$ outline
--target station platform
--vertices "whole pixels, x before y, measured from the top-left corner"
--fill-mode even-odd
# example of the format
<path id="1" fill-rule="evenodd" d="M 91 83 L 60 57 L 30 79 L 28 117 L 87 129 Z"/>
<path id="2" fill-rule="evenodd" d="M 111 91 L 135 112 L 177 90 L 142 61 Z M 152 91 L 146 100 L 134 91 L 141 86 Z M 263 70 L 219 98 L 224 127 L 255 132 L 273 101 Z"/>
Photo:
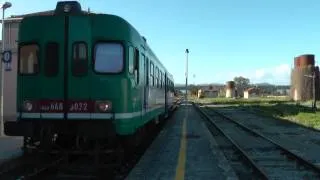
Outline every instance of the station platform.
<path id="1" fill-rule="evenodd" d="M 23 144 L 23 138 L 21 137 L 14 137 L 2 136 L 4 137 L 0 137 L 0 164 L 1 164 L 11 159 L 19 156 L 22 155 L 22 151 L 21 148 Z"/>
<path id="2" fill-rule="evenodd" d="M 126 179 L 131 180 L 158 179 L 199 179 L 203 180 L 232 179 L 238 179 L 235 174 L 235 173 L 228 163 L 223 154 L 217 147 L 216 143 L 198 113 L 190 103 L 182 103 L 180 106 L 169 120 L 162 131 L 154 141 L 144 155 L 130 173 Z"/>

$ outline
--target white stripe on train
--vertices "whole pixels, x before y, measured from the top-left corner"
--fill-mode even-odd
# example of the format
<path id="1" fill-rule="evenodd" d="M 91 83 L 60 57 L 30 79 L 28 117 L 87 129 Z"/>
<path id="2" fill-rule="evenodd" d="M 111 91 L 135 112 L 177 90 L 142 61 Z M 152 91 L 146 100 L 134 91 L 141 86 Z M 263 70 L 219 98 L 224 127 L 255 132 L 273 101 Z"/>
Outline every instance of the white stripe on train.
<path id="1" fill-rule="evenodd" d="M 111 113 L 68 113 L 67 116 L 70 119 L 108 119 L 112 118 L 113 114 Z M 29 119 L 30 118 L 36 118 L 55 119 L 61 119 L 65 116 L 64 115 L 63 113 L 30 113 L 22 112 L 20 115 L 20 112 L 17 112 L 17 117 L 18 117 L 25 118 Z M 162 107 L 156 107 L 149 109 L 146 111 L 140 111 L 129 113 L 116 113 L 114 114 L 116 119 L 127 119 L 143 115 L 149 112 L 160 108 L 164 108 L 164 106 L 160 106 Z"/>

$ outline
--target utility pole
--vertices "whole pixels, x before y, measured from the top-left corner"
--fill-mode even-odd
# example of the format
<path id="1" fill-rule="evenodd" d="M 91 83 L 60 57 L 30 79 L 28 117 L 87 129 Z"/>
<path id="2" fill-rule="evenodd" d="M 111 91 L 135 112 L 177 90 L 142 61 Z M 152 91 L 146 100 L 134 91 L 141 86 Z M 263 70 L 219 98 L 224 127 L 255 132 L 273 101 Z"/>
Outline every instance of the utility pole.
<path id="1" fill-rule="evenodd" d="M 4 123 L 3 114 L 4 116 L 3 109 L 3 92 L 4 78 L 4 74 L 3 63 L 1 59 L 0 65 L 1 75 L 1 80 L 0 95 L 0 99 L 1 105 L 0 103 L 1 108 L 0 117 L 0 136 L 4 136 Z M 5 50 L 5 32 L 4 27 L 5 29 L 4 23 L 5 9 L 9 8 L 13 5 L 9 2 L 5 2 L 1 7 L 2 9 L 2 54 L 2 58 Z"/>
<path id="2" fill-rule="evenodd" d="M 316 72 L 314 67 L 313 74 L 313 78 L 312 76 L 313 80 L 313 107 L 312 105 L 313 110 L 317 110 L 316 101 L 316 89 L 315 85 L 316 81 Z"/>
<path id="3" fill-rule="evenodd" d="M 186 54 L 186 75 L 185 73 L 186 81 L 186 88 L 185 99 L 187 102 L 188 99 L 187 97 L 188 93 L 188 55 L 189 51 L 187 48 L 185 52 Z"/>
<path id="4" fill-rule="evenodd" d="M 315 87 L 316 79 L 316 72 L 314 67 L 312 76 L 308 75 L 303 75 L 306 77 L 312 78 L 313 82 L 312 81 L 313 88 L 312 86 L 313 92 L 313 97 L 312 108 L 313 110 L 317 110 L 316 101 L 316 85 Z"/>

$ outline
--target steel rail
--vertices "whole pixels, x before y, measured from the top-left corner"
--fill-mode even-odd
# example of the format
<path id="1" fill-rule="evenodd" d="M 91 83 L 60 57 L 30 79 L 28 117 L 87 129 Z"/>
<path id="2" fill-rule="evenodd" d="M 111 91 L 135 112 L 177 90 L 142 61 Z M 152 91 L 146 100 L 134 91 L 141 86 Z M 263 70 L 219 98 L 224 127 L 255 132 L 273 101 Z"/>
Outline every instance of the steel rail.
<path id="1" fill-rule="evenodd" d="M 311 169 L 318 174 L 320 174 L 320 167 L 314 164 L 310 161 L 303 157 L 295 153 L 281 145 L 273 140 L 254 130 L 237 121 L 236 121 L 222 113 L 212 109 L 209 111 L 213 112 L 223 118 L 237 125 L 246 131 L 251 133 L 255 135 L 264 139 L 273 144 L 283 151 L 286 154 L 294 158 L 296 162 L 310 168 Z M 197 105 L 193 103 L 194 106 L 203 114 L 204 114 L 207 119 L 212 123 L 221 131 L 221 129 L 215 125 L 217 124 L 213 122 L 211 117 L 206 113 Z M 207 106 L 205 106 L 203 107 L 207 108 Z M 223 133 L 224 135 L 226 134 L 224 133 Z"/>
<path id="2" fill-rule="evenodd" d="M 202 110 L 201 110 L 199 106 L 198 106 L 193 103 L 192 103 L 201 114 L 209 121 L 206 122 L 208 122 L 212 125 L 225 137 L 231 142 L 234 147 L 236 147 L 236 148 L 249 163 L 250 165 L 255 171 L 262 179 L 270 179 L 265 171 L 257 165 L 243 149 L 229 136 L 214 122 L 213 122 L 211 117 L 206 113 Z"/>
<path id="3" fill-rule="evenodd" d="M 288 149 L 271 139 L 252 129 L 251 129 L 248 127 L 239 122 L 236 121 L 220 112 L 212 110 L 210 111 L 212 111 L 225 119 L 226 119 L 236 124 L 247 131 L 260 137 L 266 140 L 275 145 L 285 152 L 286 153 L 292 156 L 297 159 L 299 163 L 300 162 L 308 166 L 308 167 L 312 169 L 316 172 L 320 174 L 320 167 L 319 167 L 308 160 L 295 153 Z"/>

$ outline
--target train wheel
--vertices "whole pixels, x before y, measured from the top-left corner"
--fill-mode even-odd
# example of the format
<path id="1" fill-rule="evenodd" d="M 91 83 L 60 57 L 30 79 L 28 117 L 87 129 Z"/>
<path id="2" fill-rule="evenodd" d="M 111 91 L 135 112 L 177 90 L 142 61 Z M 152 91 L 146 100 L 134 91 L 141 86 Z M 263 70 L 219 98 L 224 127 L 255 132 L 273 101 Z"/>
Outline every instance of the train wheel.
<path id="1" fill-rule="evenodd" d="M 57 141 L 56 139 L 55 144 L 64 149 L 71 149 L 76 143 L 76 138 L 74 136 L 67 134 L 58 134 Z"/>
<path id="2" fill-rule="evenodd" d="M 52 130 L 50 126 L 45 126 L 47 127 L 42 127 L 40 131 L 40 148 L 46 151 L 50 151 L 52 149 L 54 142 L 54 133 L 53 135 Z"/>
<path id="3" fill-rule="evenodd" d="M 76 148 L 80 150 L 86 150 L 90 147 L 90 143 L 87 137 L 81 136 L 77 136 L 76 139 Z"/>
<path id="4" fill-rule="evenodd" d="M 31 153 L 30 145 L 31 146 L 33 146 L 33 141 L 31 137 L 25 136 L 23 138 L 23 145 L 21 149 L 22 149 L 23 155 L 27 155 Z"/>

